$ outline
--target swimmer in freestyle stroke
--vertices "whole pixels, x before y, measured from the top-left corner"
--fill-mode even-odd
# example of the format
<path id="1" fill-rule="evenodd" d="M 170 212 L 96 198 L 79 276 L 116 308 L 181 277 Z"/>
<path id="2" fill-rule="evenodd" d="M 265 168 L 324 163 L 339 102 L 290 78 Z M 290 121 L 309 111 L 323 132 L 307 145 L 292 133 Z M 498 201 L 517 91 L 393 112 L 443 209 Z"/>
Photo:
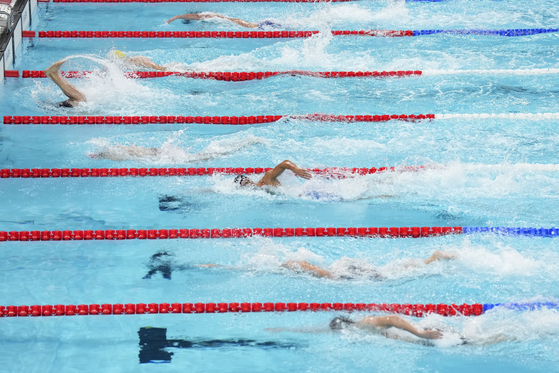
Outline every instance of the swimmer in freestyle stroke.
<path id="1" fill-rule="evenodd" d="M 87 100 L 86 96 L 67 80 L 59 74 L 59 69 L 67 60 L 59 60 L 45 70 L 45 75 L 57 85 L 68 98 L 68 99 L 54 104 L 59 107 L 72 108 L 78 105 L 79 103 L 88 101 Z M 126 62 L 139 67 L 142 67 L 165 71 L 166 68 L 157 64 L 146 57 L 140 56 L 126 57 L 124 53 L 120 51 L 114 51 L 112 52 L 117 58 L 122 59 Z"/>
<path id="2" fill-rule="evenodd" d="M 231 21 L 243 27 L 252 29 L 277 28 L 277 29 L 282 28 L 281 24 L 268 20 L 264 20 L 257 23 L 250 22 L 240 19 L 230 17 L 214 13 L 208 12 L 203 13 L 192 13 L 174 16 L 166 22 L 168 24 L 178 19 L 199 21 L 208 19 L 213 18 L 219 18 Z"/>
<path id="3" fill-rule="evenodd" d="M 508 336 L 501 334 L 497 334 L 480 339 L 473 340 L 466 337 L 461 333 L 452 328 L 445 327 L 441 329 L 423 329 L 414 325 L 401 316 L 395 315 L 390 315 L 386 316 L 366 316 L 360 320 L 356 321 L 344 316 L 335 317 L 329 324 L 329 331 L 338 332 L 344 331 L 359 330 L 372 334 L 380 335 L 390 339 L 432 347 L 437 346 L 432 340 L 448 339 L 454 346 L 467 345 L 490 345 L 502 342 L 516 340 L 515 337 Z M 325 332 L 327 330 L 322 329 L 300 328 L 268 328 L 267 331 L 274 332 L 290 332 L 313 333 Z"/>
<path id="4" fill-rule="evenodd" d="M 316 277 L 337 280 L 367 279 L 372 280 L 382 280 L 383 276 L 375 269 L 369 266 L 351 264 L 345 268 L 344 273 L 340 275 L 338 275 L 329 270 L 317 266 L 305 261 L 288 261 L 281 265 L 282 267 L 293 271 L 296 273 L 306 273 Z M 430 257 L 421 261 L 426 265 L 430 264 L 436 261 L 447 260 L 451 260 L 457 257 L 453 254 L 447 253 L 436 249 Z M 199 264 L 194 266 L 204 268 L 220 267 L 234 269 L 238 269 L 240 268 L 224 266 L 216 264 Z M 419 265 L 414 265 L 412 260 L 406 268 L 412 267 L 416 267 Z"/>
<path id="5" fill-rule="evenodd" d="M 285 160 L 276 166 L 271 170 L 266 172 L 264 176 L 257 182 L 255 183 L 249 178 L 245 175 L 238 175 L 234 180 L 235 183 L 242 187 L 248 186 L 257 187 L 270 186 L 277 187 L 281 185 L 277 179 L 285 170 L 289 170 L 293 172 L 297 175 L 305 179 L 311 179 L 312 176 L 310 172 L 299 167 L 289 160 Z"/>

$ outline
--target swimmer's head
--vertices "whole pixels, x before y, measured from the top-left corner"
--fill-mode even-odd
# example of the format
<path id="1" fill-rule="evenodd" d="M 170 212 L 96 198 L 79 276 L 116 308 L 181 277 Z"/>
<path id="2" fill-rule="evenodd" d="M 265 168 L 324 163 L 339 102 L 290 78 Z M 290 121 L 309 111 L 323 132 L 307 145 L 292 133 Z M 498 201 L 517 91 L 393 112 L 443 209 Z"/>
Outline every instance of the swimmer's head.
<path id="1" fill-rule="evenodd" d="M 353 324 L 355 323 L 355 322 L 348 318 L 343 316 L 340 316 L 335 318 L 331 321 L 329 325 L 331 330 L 336 330 L 336 331 L 345 329 L 349 327 Z"/>
<path id="2" fill-rule="evenodd" d="M 122 59 L 126 57 L 125 53 L 119 50 L 114 50 L 112 51 L 111 51 L 110 55 L 113 59 L 117 60 Z"/>
<path id="3" fill-rule="evenodd" d="M 234 179 L 234 183 L 235 183 L 242 187 L 247 186 L 255 186 L 254 182 L 252 182 L 252 180 L 245 175 L 239 175 Z"/>

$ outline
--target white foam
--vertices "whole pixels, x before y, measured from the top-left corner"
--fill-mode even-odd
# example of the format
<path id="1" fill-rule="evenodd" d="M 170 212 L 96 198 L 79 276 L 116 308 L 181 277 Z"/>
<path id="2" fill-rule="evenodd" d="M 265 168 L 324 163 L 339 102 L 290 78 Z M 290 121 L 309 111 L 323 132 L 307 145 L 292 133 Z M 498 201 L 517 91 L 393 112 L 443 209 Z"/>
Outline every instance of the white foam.
<path id="1" fill-rule="evenodd" d="M 136 140 L 146 143 L 144 134 L 131 134 L 124 138 L 118 138 L 119 144 L 114 140 L 103 138 L 96 138 L 86 142 L 93 145 L 93 154 L 104 153 L 106 158 L 116 161 L 124 161 L 131 160 L 151 164 L 179 164 L 201 162 L 219 158 L 223 158 L 241 151 L 256 144 L 268 144 L 267 140 L 250 134 L 246 136 L 228 136 L 224 138 L 210 141 L 203 150 L 196 152 L 191 152 L 189 145 L 196 139 L 191 139 L 184 130 L 173 131 L 158 148 L 157 154 L 141 151 L 130 151 L 130 145 L 135 145 Z M 158 147 L 153 144 L 147 145 L 143 147 L 143 149 Z"/>
<path id="2" fill-rule="evenodd" d="M 101 112 L 108 114 L 115 112 L 121 115 L 142 115 L 151 113 L 171 102 L 180 100 L 184 102 L 185 98 L 177 95 L 169 90 L 150 87 L 146 85 L 140 80 L 127 78 L 117 63 L 92 55 L 74 55 L 66 57 L 67 62 L 63 66 L 63 70 L 92 70 L 91 74 L 79 79 L 70 79 L 71 83 L 86 96 L 87 100 L 73 109 L 73 115 L 82 115 L 97 114 Z M 56 111 L 67 115 L 67 109 L 54 107 L 51 103 L 66 99 L 62 92 L 50 82 L 35 82 L 35 87 L 30 91 L 35 103 L 47 112 Z M 198 100 L 200 98 L 188 97 L 186 99 Z M 138 107 L 138 102 L 142 102 L 142 106 Z"/>

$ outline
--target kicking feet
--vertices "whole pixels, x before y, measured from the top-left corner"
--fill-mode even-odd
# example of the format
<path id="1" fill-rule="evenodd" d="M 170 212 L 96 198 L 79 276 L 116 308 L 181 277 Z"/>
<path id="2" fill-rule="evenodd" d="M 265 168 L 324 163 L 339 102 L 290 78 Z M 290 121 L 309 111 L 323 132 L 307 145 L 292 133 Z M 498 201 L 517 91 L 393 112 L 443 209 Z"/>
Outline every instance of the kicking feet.
<path id="1" fill-rule="evenodd" d="M 52 78 L 58 76 L 58 72 L 60 68 L 66 61 L 67 60 L 60 60 L 51 65 L 50 67 L 45 70 L 45 75 L 49 78 L 54 79 Z"/>

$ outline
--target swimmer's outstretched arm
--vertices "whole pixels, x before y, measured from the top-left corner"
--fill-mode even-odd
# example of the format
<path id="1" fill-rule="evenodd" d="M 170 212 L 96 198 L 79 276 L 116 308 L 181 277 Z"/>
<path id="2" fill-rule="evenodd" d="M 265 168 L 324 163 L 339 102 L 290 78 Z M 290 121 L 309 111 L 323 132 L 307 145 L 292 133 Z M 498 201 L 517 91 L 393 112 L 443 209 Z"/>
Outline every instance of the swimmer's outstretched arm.
<path id="1" fill-rule="evenodd" d="M 357 323 L 359 327 L 364 327 L 385 328 L 394 327 L 399 329 L 404 330 L 418 337 L 428 339 L 442 339 L 442 332 L 435 330 L 420 330 L 416 328 L 404 319 L 396 315 L 391 315 L 389 316 L 379 316 L 375 317 L 371 316 L 367 316 L 362 320 Z"/>
<path id="2" fill-rule="evenodd" d="M 209 14 L 190 14 L 178 15 L 173 17 L 167 21 L 167 25 L 168 24 L 178 19 L 193 20 L 202 20 L 213 17 L 216 17 L 228 20 L 238 24 L 243 27 L 250 28 L 257 28 L 258 24 L 250 22 L 240 19 L 229 17 L 217 14 L 211 13 Z"/>
<path id="3" fill-rule="evenodd" d="M 135 56 L 131 57 L 129 57 L 126 61 L 135 66 L 148 68 L 161 71 L 165 71 L 169 70 L 167 68 L 156 63 L 147 57 L 141 56 Z"/>
<path id="4" fill-rule="evenodd" d="M 312 264 L 305 261 L 288 261 L 281 266 L 292 270 L 296 272 L 300 272 L 303 271 L 308 272 L 312 275 L 318 277 L 324 277 L 331 278 L 333 277 L 331 272 L 322 268 Z"/>
<path id="5" fill-rule="evenodd" d="M 456 258 L 456 255 L 447 253 L 442 251 L 436 250 L 430 257 L 424 260 L 425 264 L 429 264 L 435 261 L 440 260 L 451 260 Z"/>
<path id="6" fill-rule="evenodd" d="M 59 74 L 58 72 L 61 66 L 66 60 L 60 60 L 55 63 L 45 70 L 45 75 L 53 81 L 62 91 L 69 99 L 68 101 L 72 106 L 76 106 L 81 102 L 85 102 L 87 97 L 82 93 Z"/>

